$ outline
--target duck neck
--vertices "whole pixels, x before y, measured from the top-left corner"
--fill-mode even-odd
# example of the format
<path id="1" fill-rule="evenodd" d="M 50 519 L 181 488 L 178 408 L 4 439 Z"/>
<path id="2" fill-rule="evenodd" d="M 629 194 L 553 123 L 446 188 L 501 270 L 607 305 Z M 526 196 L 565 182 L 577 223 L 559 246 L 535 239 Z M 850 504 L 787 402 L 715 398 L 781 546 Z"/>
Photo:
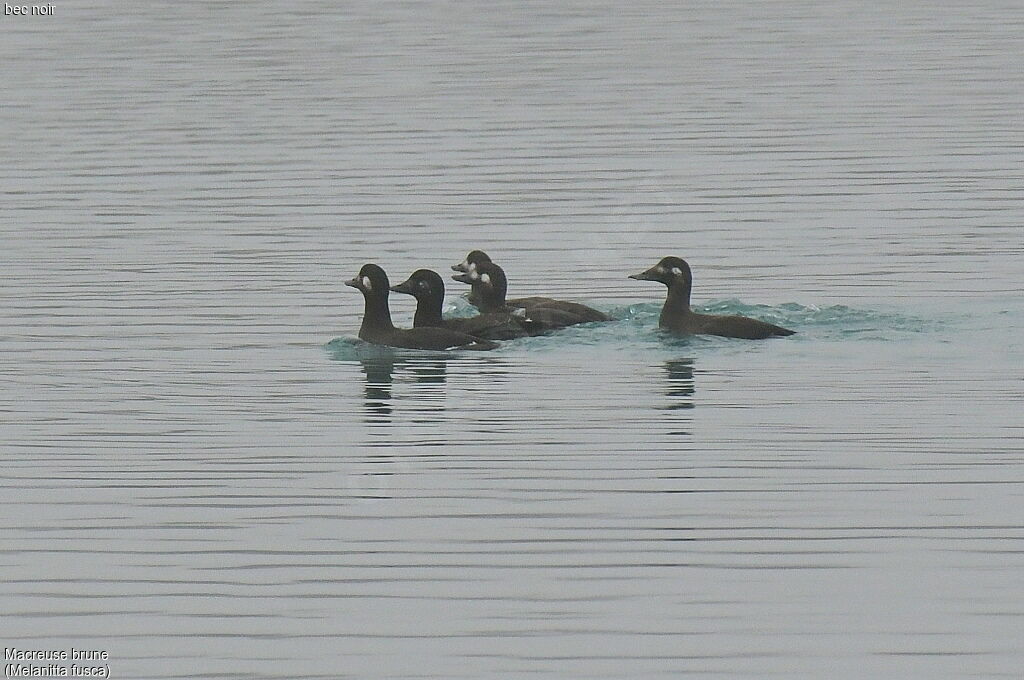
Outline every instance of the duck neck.
<path id="1" fill-rule="evenodd" d="M 440 326 L 442 319 L 442 300 L 428 297 L 417 298 L 417 305 L 414 317 L 414 327 L 419 327 L 423 326 L 432 327 Z"/>
<path id="2" fill-rule="evenodd" d="M 506 306 L 505 297 L 504 293 L 493 289 L 491 291 L 482 293 L 478 295 L 477 307 L 481 313 L 485 313 L 496 312 L 505 310 Z"/>
<path id="3" fill-rule="evenodd" d="M 361 327 L 361 331 L 379 331 L 393 330 L 394 326 L 391 317 L 389 308 L 387 295 L 373 294 L 368 295 L 364 295 L 364 314 Z"/>
<path id="4" fill-rule="evenodd" d="M 686 285 L 673 285 L 668 287 L 668 295 L 662 311 L 662 318 L 690 314 L 690 286 Z"/>

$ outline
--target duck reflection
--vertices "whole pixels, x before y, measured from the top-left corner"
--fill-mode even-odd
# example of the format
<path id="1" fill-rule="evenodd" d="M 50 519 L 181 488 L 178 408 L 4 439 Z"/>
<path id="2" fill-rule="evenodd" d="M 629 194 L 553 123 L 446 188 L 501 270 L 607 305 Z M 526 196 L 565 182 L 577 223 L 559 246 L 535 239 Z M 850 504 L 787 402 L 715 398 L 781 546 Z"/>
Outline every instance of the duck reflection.
<path id="1" fill-rule="evenodd" d="M 367 422 L 376 423 L 390 423 L 394 408 L 393 387 L 396 373 L 406 374 L 412 378 L 411 383 L 426 386 L 415 398 L 422 405 L 433 406 L 427 410 L 443 410 L 444 394 L 444 386 L 447 380 L 447 359 L 426 357 L 401 357 L 394 355 L 382 355 L 360 359 L 365 378 L 364 401 Z"/>
<path id="2" fill-rule="evenodd" d="M 694 408 L 694 402 L 693 397 L 695 392 L 694 371 L 694 358 L 683 358 L 665 362 L 666 378 L 666 395 L 672 399 L 671 403 L 664 408 L 668 410 L 685 410 Z"/>
<path id="3" fill-rule="evenodd" d="M 360 361 L 365 376 L 364 405 L 370 420 L 376 420 L 389 417 L 393 411 L 391 403 L 392 397 L 393 374 L 396 362 L 395 357 L 380 357 L 369 359 L 364 359 Z"/>

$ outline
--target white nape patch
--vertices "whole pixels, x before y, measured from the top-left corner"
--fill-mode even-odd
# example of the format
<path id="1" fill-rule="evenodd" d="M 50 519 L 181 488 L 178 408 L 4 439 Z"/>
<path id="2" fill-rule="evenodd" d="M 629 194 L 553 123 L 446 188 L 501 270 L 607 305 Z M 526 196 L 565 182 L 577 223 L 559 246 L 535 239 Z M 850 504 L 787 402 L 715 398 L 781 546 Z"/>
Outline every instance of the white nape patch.
<path id="1" fill-rule="evenodd" d="M 671 271 L 675 276 L 679 276 L 683 273 L 681 269 L 677 267 L 673 267 Z"/>
<path id="2" fill-rule="evenodd" d="M 362 277 L 361 281 L 364 287 L 368 290 L 372 290 L 372 284 L 370 278 L 366 276 L 365 276 L 363 277 Z"/>
<path id="3" fill-rule="evenodd" d="M 481 276 L 481 281 L 485 284 L 490 284 L 490 279 L 489 275 L 486 273 Z"/>
<path id="4" fill-rule="evenodd" d="M 472 280 L 478 280 L 480 277 L 478 273 L 476 272 L 475 268 L 471 269 L 471 270 L 469 275 Z"/>

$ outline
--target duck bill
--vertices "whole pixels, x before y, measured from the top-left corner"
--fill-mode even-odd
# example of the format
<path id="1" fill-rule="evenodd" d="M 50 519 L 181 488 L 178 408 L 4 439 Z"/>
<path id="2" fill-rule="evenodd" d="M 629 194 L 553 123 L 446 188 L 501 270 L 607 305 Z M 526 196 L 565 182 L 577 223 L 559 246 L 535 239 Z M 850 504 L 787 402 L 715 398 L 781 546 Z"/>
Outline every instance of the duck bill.
<path id="1" fill-rule="evenodd" d="M 636 280 L 645 281 L 655 280 L 654 279 L 650 270 L 648 270 L 637 274 L 629 275 L 628 278 Z"/>
<path id="2" fill-rule="evenodd" d="M 359 278 L 355 276 L 355 278 L 348 280 L 344 282 L 346 286 L 348 286 L 356 288 L 360 288 Z"/>
<path id="3" fill-rule="evenodd" d="M 464 273 L 454 274 L 452 277 L 453 280 L 463 283 L 471 285 L 473 284 L 473 281 L 468 274 Z"/>
<path id="4" fill-rule="evenodd" d="M 467 262 L 462 262 L 451 266 L 451 271 L 462 272 L 469 272 L 469 266 Z"/>
<path id="5" fill-rule="evenodd" d="M 408 294 L 412 295 L 413 293 L 412 289 L 411 282 L 407 280 L 407 281 L 391 286 L 390 285 L 390 290 L 394 292 Z"/>

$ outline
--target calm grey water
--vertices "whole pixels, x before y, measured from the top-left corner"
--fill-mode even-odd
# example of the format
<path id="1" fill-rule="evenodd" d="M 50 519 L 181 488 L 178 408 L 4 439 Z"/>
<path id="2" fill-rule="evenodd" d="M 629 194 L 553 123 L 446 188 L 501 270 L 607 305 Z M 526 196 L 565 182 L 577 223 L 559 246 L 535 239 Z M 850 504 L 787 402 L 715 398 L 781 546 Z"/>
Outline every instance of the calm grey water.
<path id="1" fill-rule="evenodd" d="M 0 569 L 3 646 L 24 649 L 104 649 L 114 678 L 490 678 L 545 677 L 1018 678 L 1024 665 L 1024 124 L 1024 13 L 1016 3 L 622 2 L 259 2 L 55 3 L 54 17 L 1 17 L 0 258 L 0 453 Z M 474 246 L 486 249 L 509 271 L 512 295 L 553 294 L 612 310 L 623 320 L 466 356 L 371 353 L 354 341 L 363 303 L 343 282 L 371 260 L 400 280 L 418 266 L 445 270 Z M 662 288 L 624 278 L 670 253 L 688 258 L 695 272 L 695 303 L 705 309 L 754 314 L 797 329 L 796 337 L 766 342 L 662 338 L 654 331 Z M 410 324 L 411 298 L 394 296 L 395 320 Z M 449 306 L 465 311 L 452 282 Z"/>

